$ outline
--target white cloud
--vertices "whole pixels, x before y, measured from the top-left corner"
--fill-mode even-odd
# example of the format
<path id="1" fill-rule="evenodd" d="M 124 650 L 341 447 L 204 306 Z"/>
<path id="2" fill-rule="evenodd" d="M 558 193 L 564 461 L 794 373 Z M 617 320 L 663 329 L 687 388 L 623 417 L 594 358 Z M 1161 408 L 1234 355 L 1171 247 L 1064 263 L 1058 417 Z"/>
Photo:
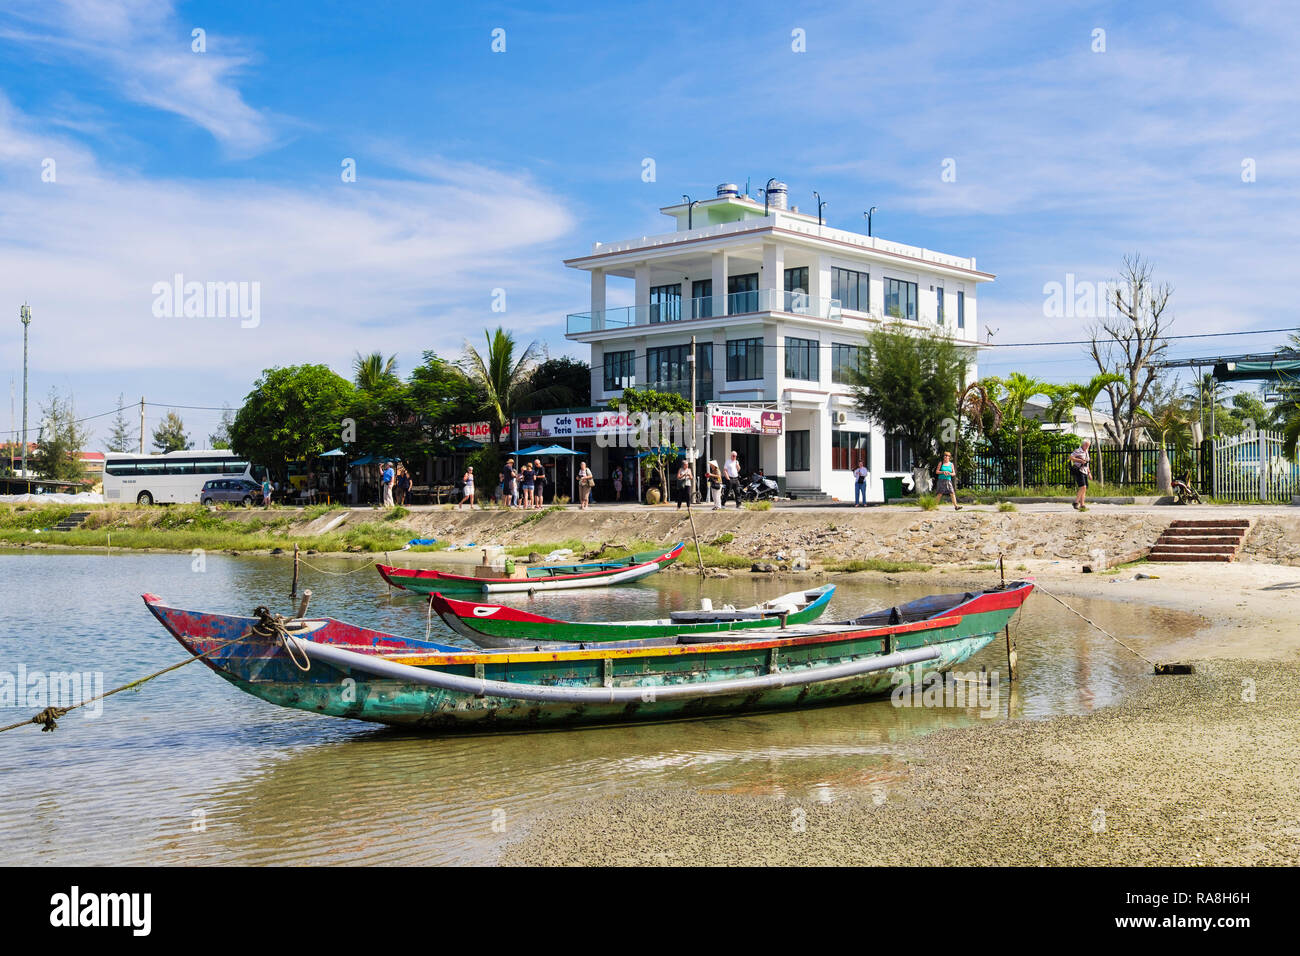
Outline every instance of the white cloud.
<path id="1" fill-rule="evenodd" d="M 60 64 L 96 65 L 125 98 L 178 115 L 211 133 L 233 155 L 252 155 L 265 149 L 275 140 L 274 122 L 265 112 L 248 105 L 234 83 L 242 70 L 256 59 L 237 39 L 220 35 L 206 35 L 206 52 L 192 52 L 191 25 L 181 22 L 169 0 L 71 0 L 20 2 L 7 8 L 9 26 L 0 27 L 0 38 Z"/>
<path id="2" fill-rule="evenodd" d="M 530 338 L 558 328 L 574 287 L 561 266 L 561 240 L 574 226 L 564 204 L 525 174 L 429 158 L 416 173 L 379 178 L 366 175 L 364 158 L 358 181 L 291 185 L 232 180 L 159 180 L 102 168 L 89 152 L 66 139 L 43 132 L 0 97 L 0 226 L 8 242 L 0 263 L 0 286 L 29 301 L 38 319 L 32 326 L 33 365 L 85 380 L 119 374 L 104 396 L 79 395 L 79 408 L 88 414 L 111 406 L 129 370 L 149 380 L 238 383 L 208 396 L 205 404 L 239 400 L 263 367 L 321 361 L 345 373 L 355 351 L 396 353 L 407 371 L 427 348 L 452 358 L 485 327 L 501 324 Z M 245 329 L 233 318 L 155 318 L 153 284 L 170 281 L 177 272 L 189 281 L 260 282 L 261 325 Z M 41 158 L 57 159 L 57 182 L 40 181 Z M 505 287 L 507 312 L 491 311 L 493 289 Z"/>

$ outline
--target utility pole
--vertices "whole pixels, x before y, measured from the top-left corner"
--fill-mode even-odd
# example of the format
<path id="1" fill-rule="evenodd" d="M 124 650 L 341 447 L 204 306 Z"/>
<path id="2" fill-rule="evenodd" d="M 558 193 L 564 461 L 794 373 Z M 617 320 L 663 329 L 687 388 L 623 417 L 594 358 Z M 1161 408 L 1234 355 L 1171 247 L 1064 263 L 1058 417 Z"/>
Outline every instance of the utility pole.
<path id="1" fill-rule="evenodd" d="M 696 466 L 696 403 L 697 399 L 696 352 L 696 337 L 692 334 L 690 357 L 689 361 L 691 380 L 691 434 L 688 467 L 692 475 L 690 489 L 686 496 L 688 514 L 696 547 L 700 574 L 704 575 L 704 569 L 698 535 L 694 524 L 692 508 L 694 495 L 698 480 L 698 472 Z"/>
<path id="2" fill-rule="evenodd" d="M 24 408 L 23 414 L 21 460 L 22 464 L 22 475 L 25 480 L 27 476 L 27 446 L 28 410 L 28 332 L 31 321 L 31 311 L 25 302 L 20 311 L 20 320 L 24 328 L 23 379 Z"/>
<path id="3" fill-rule="evenodd" d="M 145 399 L 142 395 L 140 402 L 139 448 L 139 454 L 143 456 L 144 452 L 145 415 Z"/>

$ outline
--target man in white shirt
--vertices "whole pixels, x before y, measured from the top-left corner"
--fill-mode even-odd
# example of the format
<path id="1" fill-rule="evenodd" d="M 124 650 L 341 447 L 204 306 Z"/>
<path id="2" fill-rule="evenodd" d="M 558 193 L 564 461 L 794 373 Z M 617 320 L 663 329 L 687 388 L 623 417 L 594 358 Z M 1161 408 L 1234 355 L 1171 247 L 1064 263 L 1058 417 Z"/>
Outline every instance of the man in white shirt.
<path id="1" fill-rule="evenodd" d="M 737 452 L 733 450 L 724 466 L 724 472 L 726 487 L 723 497 L 723 504 L 725 504 L 726 494 L 730 493 L 734 498 L 737 510 L 741 508 L 740 469 Z"/>
<path id="2" fill-rule="evenodd" d="M 855 498 L 855 507 L 866 505 L 866 482 L 869 472 L 865 465 L 864 460 L 860 458 L 856 467 L 853 471 L 855 482 L 854 488 Z"/>

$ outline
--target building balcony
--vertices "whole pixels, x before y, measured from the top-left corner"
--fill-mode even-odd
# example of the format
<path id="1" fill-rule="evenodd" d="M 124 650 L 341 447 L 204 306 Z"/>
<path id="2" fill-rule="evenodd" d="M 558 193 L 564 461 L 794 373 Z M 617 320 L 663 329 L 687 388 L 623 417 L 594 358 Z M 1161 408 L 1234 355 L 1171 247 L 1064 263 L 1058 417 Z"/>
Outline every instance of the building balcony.
<path id="1" fill-rule="evenodd" d="M 726 295 L 674 300 L 642 306 L 630 306 L 567 315 L 566 335 L 570 336 L 602 331 L 656 325 L 687 320 L 702 320 L 760 313 L 780 313 L 811 317 L 838 322 L 842 320 L 840 300 L 814 297 L 804 293 L 770 289 L 760 289 Z"/>

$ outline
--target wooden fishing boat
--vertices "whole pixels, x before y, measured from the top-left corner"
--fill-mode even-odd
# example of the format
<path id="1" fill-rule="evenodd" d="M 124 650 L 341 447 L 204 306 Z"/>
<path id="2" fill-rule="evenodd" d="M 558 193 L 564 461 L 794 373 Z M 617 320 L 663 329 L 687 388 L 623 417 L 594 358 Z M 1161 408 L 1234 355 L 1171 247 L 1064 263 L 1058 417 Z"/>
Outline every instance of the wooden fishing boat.
<path id="1" fill-rule="evenodd" d="M 486 577 L 479 575 L 466 575 L 433 569 L 401 568 L 377 564 L 380 575 L 391 585 L 417 593 L 428 594 L 436 591 L 454 593 L 518 593 L 608 586 L 639 580 L 657 572 L 676 561 L 684 549 L 684 541 L 665 552 L 644 552 L 621 558 L 576 564 L 521 566 L 514 577 Z"/>
<path id="2" fill-rule="evenodd" d="M 691 718 L 853 701 L 889 692 L 897 684 L 956 666 L 995 639 L 1032 590 L 1032 583 L 1024 580 L 977 593 L 935 596 L 865 616 L 851 623 L 684 635 L 679 643 L 613 642 L 587 647 L 578 644 L 479 650 L 401 637 L 329 619 L 284 622 L 260 607 L 255 618 L 185 610 L 166 605 L 155 595 L 144 595 L 145 604 L 171 634 L 210 668 L 242 690 L 275 704 L 333 716 L 445 731 L 488 731 Z"/>
<path id="3" fill-rule="evenodd" d="M 452 630 L 482 647 L 508 647 L 531 646 L 541 643 L 596 643 L 633 640 L 675 643 L 681 635 L 749 630 L 811 623 L 826 611 L 835 589 L 833 584 L 812 589 L 795 591 L 763 603 L 743 608 L 713 607 L 671 612 L 669 618 L 602 622 L 565 621 L 533 613 L 520 608 L 454 599 L 435 592 L 429 596 L 433 609 Z"/>

